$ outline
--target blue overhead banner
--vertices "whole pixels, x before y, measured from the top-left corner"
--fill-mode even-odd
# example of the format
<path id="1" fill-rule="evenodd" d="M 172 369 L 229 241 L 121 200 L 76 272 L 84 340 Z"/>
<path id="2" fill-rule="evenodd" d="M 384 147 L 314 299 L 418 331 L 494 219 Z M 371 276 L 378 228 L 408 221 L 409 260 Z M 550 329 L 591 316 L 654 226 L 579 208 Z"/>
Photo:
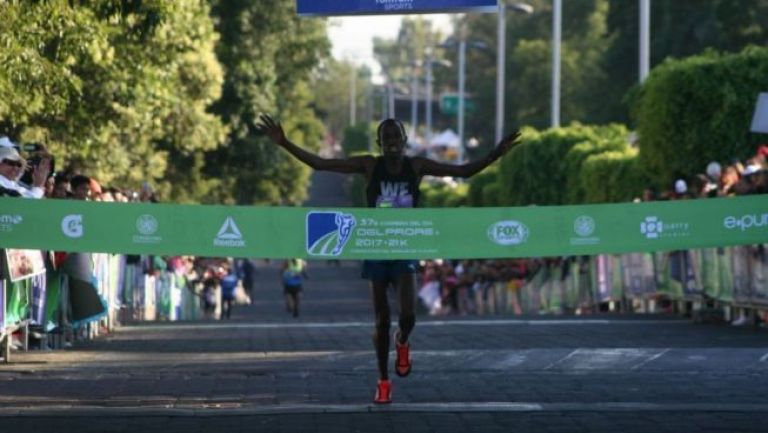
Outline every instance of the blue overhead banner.
<path id="1" fill-rule="evenodd" d="M 438 13 L 465 11 L 494 12 L 497 10 L 497 0 L 297 0 L 297 10 L 299 15 L 312 16 L 357 15 L 398 14 L 415 14 Z"/>

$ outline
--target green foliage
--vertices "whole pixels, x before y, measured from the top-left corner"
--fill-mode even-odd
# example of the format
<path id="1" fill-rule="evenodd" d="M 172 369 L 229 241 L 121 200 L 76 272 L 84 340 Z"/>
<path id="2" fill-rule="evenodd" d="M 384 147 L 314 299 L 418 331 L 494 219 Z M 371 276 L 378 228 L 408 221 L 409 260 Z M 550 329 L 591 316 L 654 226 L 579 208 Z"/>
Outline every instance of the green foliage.
<path id="1" fill-rule="evenodd" d="M 152 182 L 165 199 L 179 191 L 204 193 L 206 185 L 193 182 L 200 177 L 177 165 L 177 159 L 190 159 L 194 153 L 215 148 L 222 142 L 225 130 L 218 118 L 206 110 L 219 95 L 223 74 L 212 50 L 216 39 L 207 4 L 196 0 L 158 0 L 150 2 L 3 2 L 0 6 L 3 24 L 0 30 L 0 104 L 0 128 L 20 140 L 43 140 L 58 158 L 59 167 L 69 165 L 106 183 L 137 187 L 142 180 Z"/>
<path id="2" fill-rule="evenodd" d="M 583 173 L 583 165 L 589 157 L 612 151 L 623 151 L 627 149 L 627 138 L 629 133 L 623 125 L 610 125 L 597 129 L 595 134 L 584 141 L 573 146 L 567 153 L 565 157 L 565 185 L 568 185 L 567 193 L 565 198 L 567 204 L 579 204 L 585 202 L 588 192 L 581 180 Z"/>
<path id="3" fill-rule="evenodd" d="M 213 12 L 220 38 L 215 50 L 226 71 L 222 96 L 212 110 L 223 119 L 230 131 L 225 146 L 207 155 L 206 173 L 208 177 L 223 180 L 207 201 L 243 204 L 299 204 L 305 200 L 310 170 L 263 137 L 256 136 L 255 126 L 260 113 L 271 113 L 281 120 L 287 135 L 293 142 L 312 151 L 317 151 L 324 135 L 324 128 L 311 108 L 314 97 L 310 82 L 312 70 L 328 55 L 329 47 L 323 20 L 297 18 L 294 3 L 290 0 L 263 2 L 239 1 L 214 1 Z"/>
<path id="4" fill-rule="evenodd" d="M 704 170 L 709 161 L 726 161 L 734 157 L 742 159 L 752 155 L 757 143 L 765 139 L 749 131 L 756 98 L 759 92 L 768 90 L 768 48 L 749 47 L 740 53 L 724 55 L 711 51 L 702 55 L 679 60 L 669 60 L 653 70 L 640 92 L 636 109 L 641 152 L 640 161 L 642 169 L 647 173 L 653 173 L 652 179 L 659 187 L 669 185 L 677 176 L 689 177 Z"/>
<path id="5" fill-rule="evenodd" d="M 321 118 L 330 135 L 335 138 L 341 138 L 345 130 L 350 124 L 350 98 L 355 98 L 355 108 L 356 122 L 360 122 L 368 114 L 370 99 L 371 73 L 366 66 L 359 67 L 350 61 L 340 61 L 330 58 L 322 61 L 312 77 L 312 82 L 314 97 L 314 108 L 317 116 Z"/>
<path id="6" fill-rule="evenodd" d="M 578 163 L 585 155 L 603 148 L 617 148 L 626 142 L 626 131 L 620 126 L 588 126 L 574 124 L 569 127 L 539 131 L 528 128 L 523 130 L 522 143 L 502 159 L 498 180 L 500 185 L 499 203 L 503 205 L 524 206 L 533 204 L 540 205 L 556 205 L 568 203 L 581 197 L 583 193 L 579 191 L 578 174 Z M 590 149 L 588 145 L 583 145 L 571 153 L 575 146 L 585 142 L 594 144 L 595 150 Z M 575 159 L 570 160 L 569 155 Z"/>
<path id="7" fill-rule="evenodd" d="M 498 179 L 498 164 L 493 164 L 480 173 L 472 177 L 469 181 L 468 185 L 467 202 L 468 206 L 473 207 L 491 206 L 494 204 L 488 204 L 488 201 L 484 197 L 484 190 L 488 185 L 496 183 Z"/>
<path id="8" fill-rule="evenodd" d="M 652 0 L 651 5 L 650 59 L 652 69 L 669 57 L 681 58 L 699 54 L 709 48 L 729 52 L 738 52 L 750 44 L 768 46 L 768 3 L 764 0 L 701 0 L 691 1 L 669 0 Z M 608 49 L 601 61 L 608 78 L 599 82 L 600 94 L 599 103 L 594 108 L 597 115 L 595 120 L 603 119 L 625 123 L 629 120 L 627 114 L 629 106 L 624 102 L 624 96 L 638 81 L 638 48 L 639 20 L 638 1 L 611 1 L 607 20 L 609 39 Z"/>
<path id="9" fill-rule="evenodd" d="M 420 186 L 421 194 L 421 207 L 461 207 L 467 205 L 467 199 L 469 188 L 468 184 L 464 183 L 454 186 L 443 183 L 425 183 Z"/>
<path id="10" fill-rule="evenodd" d="M 490 183 L 484 186 L 482 190 L 482 198 L 484 206 L 488 207 L 501 206 L 500 200 L 501 186 L 498 182 Z"/>
<path id="11" fill-rule="evenodd" d="M 648 180 L 640 169 L 638 162 L 638 149 L 627 148 L 623 150 L 611 151 L 591 155 L 585 159 L 581 171 L 581 180 L 582 188 L 585 193 L 584 203 L 627 202 L 640 197 L 644 188 L 647 184 Z"/>
<path id="12" fill-rule="evenodd" d="M 349 200 L 352 207 L 367 207 L 365 186 L 366 187 L 364 176 L 358 175 L 352 175 L 349 188 Z M 367 152 L 355 152 L 348 154 L 349 157 L 360 156 L 370 154 Z"/>
<path id="13" fill-rule="evenodd" d="M 371 126 L 367 123 L 359 123 L 353 126 L 349 126 L 344 129 L 344 137 L 342 143 L 342 148 L 346 156 L 357 152 L 366 152 L 369 148 L 369 138 L 371 135 Z"/>

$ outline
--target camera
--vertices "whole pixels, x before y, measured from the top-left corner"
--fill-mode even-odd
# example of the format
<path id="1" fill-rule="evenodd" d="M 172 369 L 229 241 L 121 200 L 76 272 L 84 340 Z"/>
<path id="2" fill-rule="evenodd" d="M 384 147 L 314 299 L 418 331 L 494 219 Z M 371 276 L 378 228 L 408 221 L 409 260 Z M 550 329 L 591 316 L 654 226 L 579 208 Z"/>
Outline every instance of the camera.
<path id="1" fill-rule="evenodd" d="M 30 142 L 32 143 L 26 143 L 22 145 L 22 149 L 26 152 L 38 152 L 44 149 L 44 147 L 42 144 L 34 142 Z"/>

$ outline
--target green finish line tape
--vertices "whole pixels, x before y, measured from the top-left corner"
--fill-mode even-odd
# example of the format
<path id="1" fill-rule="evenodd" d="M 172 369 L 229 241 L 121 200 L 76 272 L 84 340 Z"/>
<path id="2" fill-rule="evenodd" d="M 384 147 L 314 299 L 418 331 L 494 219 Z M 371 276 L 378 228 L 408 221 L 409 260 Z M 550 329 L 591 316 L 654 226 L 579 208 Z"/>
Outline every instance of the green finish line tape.
<path id="1" fill-rule="evenodd" d="M 262 207 L 85 202 L 68 200 L 39 200 L 0 198 L 0 248 L 16 248 L 82 252 L 270 258 L 299 257 L 310 259 L 394 259 L 535 257 L 661 251 L 768 243 L 768 194 L 743 197 L 657 202 L 567 206 L 476 208 L 437 208 L 403 209 Z"/>

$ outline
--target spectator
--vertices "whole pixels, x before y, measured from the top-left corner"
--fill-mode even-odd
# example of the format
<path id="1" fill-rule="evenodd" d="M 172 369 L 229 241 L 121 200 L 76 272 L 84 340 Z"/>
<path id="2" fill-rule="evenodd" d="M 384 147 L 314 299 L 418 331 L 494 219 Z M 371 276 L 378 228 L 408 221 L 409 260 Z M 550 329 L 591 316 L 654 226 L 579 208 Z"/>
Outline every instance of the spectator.
<path id="1" fill-rule="evenodd" d="M 22 175 L 27 167 L 27 162 L 18 152 L 14 147 L 8 147 L 4 145 L 0 147 L 0 189 L 0 195 L 12 196 L 38 199 L 44 196 L 44 186 L 49 172 L 50 162 L 50 158 L 42 158 L 38 164 L 32 168 L 33 172 L 32 183 L 31 187 L 22 184 L 18 180 Z"/>
<path id="2" fill-rule="evenodd" d="M 739 182 L 741 175 L 740 177 L 739 165 L 733 164 L 726 167 L 720 178 L 720 196 L 726 196 L 734 194 L 733 187 Z"/>
<path id="3" fill-rule="evenodd" d="M 72 196 L 70 185 L 70 180 L 69 176 L 64 173 L 57 173 L 53 178 L 53 188 L 50 194 L 49 198 L 64 199 L 71 198 Z"/>
<path id="4" fill-rule="evenodd" d="M 91 192 L 91 179 L 86 176 L 82 175 L 77 175 L 72 177 L 70 183 L 72 194 L 72 198 L 79 200 L 89 200 Z"/>

